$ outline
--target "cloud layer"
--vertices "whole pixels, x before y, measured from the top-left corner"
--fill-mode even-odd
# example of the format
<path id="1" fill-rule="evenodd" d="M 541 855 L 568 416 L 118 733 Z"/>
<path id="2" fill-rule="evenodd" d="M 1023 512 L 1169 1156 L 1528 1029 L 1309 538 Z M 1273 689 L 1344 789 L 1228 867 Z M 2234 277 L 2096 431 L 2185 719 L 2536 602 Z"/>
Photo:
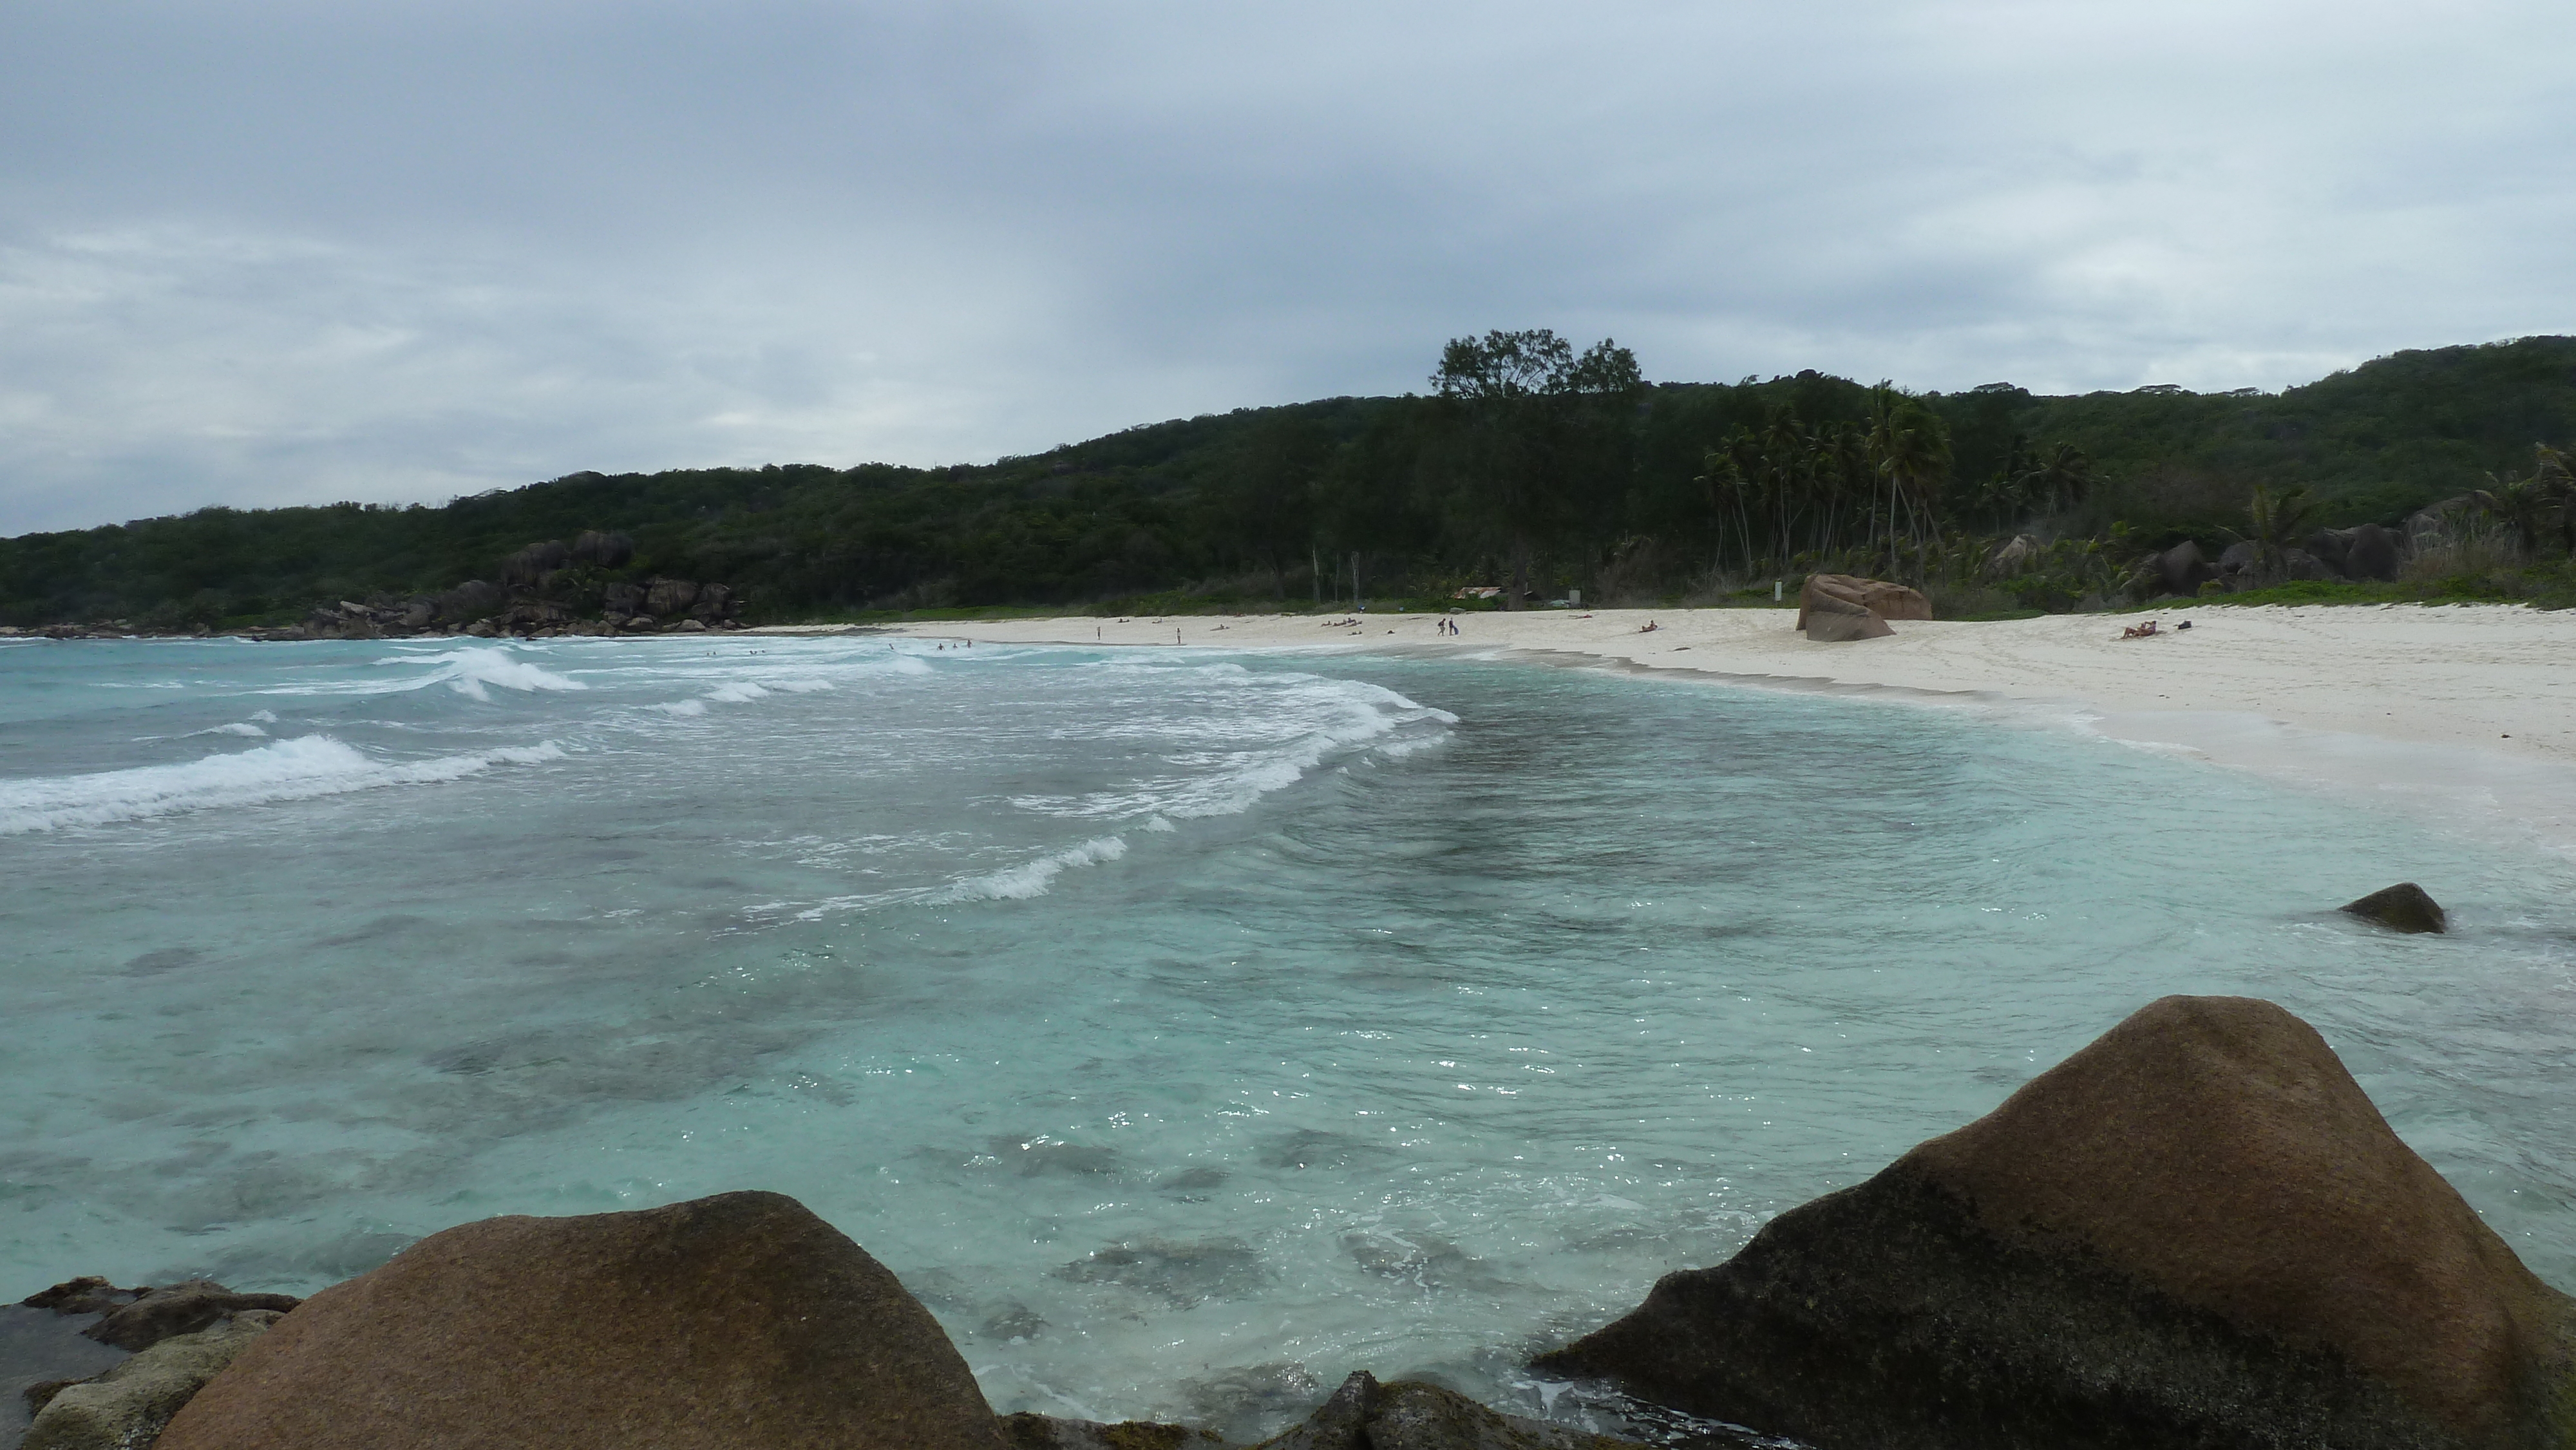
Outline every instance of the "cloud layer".
<path id="1" fill-rule="evenodd" d="M 436 499 L 578 470 L 780 461 L 936 463 L 1030 451 L 1145 420 L 1322 395 L 1418 388 L 1445 337 L 1502 325 L 1619 337 L 1658 379 L 1728 378 L 1813 367 L 1923 387 L 2285 386 L 2396 348 L 2576 329 L 2576 278 L 2562 261 L 2576 206 L 2576 30 L 2552 4 L 1961 4 L 1513 6 L 745 3 L 60 3 L 30 0 L 0 25 L 0 532 L 75 526 L 218 503 Z"/>

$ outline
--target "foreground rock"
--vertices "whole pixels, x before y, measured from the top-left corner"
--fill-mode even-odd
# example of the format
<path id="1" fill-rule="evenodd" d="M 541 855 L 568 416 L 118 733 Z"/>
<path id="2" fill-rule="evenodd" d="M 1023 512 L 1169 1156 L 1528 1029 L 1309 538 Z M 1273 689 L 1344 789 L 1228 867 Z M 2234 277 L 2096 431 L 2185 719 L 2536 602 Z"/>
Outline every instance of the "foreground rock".
<path id="1" fill-rule="evenodd" d="M 2341 907 L 2341 911 L 2373 921 L 2401 933 L 2446 933 L 2447 913 L 2420 886 L 2412 882 L 2404 882 L 2367 895 Z"/>
<path id="2" fill-rule="evenodd" d="M 1382 1385 L 1365 1371 L 1351 1375 L 1333 1396 L 1305 1422 L 1263 1443 L 1259 1450 L 1636 1450 L 1637 1443 L 1588 1433 L 1564 1425 L 1503 1414 L 1446 1389 L 1418 1381 Z"/>
<path id="3" fill-rule="evenodd" d="M 1837 641 L 1883 637 L 1894 634 L 1887 621 L 1897 619 L 1928 620 L 1932 617 L 1928 599 L 1916 590 L 1897 584 L 1854 576 L 1819 574 L 1809 576 L 1802 586 L 1799 612 L 1794 628 L 1805 632 L 1810 640 Z"/>
<path id="4" fill-rule="evenodd" d="M 1011 1450 L 1225 1450 L 1226 1440 L 1212 1432 L 1170 1424 L 1132 1421 L 1113 1424 L 1023 1412 L 1002 1417 L 999 1428 Z"/>
<path id="5" fill-rule="evenodd" d="M 790 1198 L 744 1191 L 638 1212 L 559 1218 L 503 1217 L 461 1226 L 421 1240 L 382 1268 L 317 1294 L 249 1349 L 173 1419 L 157 1450 L 448 1450 L 880 1450 L 1003 1450 L 997 1423 L 966 1366 L 936 1322 L 874 1258 Z"/>
<path id="6" fill-rule="evenodd" d="M 1539 1362 L 1542 1372 L 1608 1377 L 1645 1399 L 1834 1447 L 2561 1447 L 2576 1442 L 2570 1299 L 2538 1281 L 2429 1166 L 2398 1140 L 2319 1035 L 2281 1008 L 2245 998 L 2167 998 L 2150 1005 L 1968 1127 L 1922 1144 L 1872 1179 L 1781 1215 L 1725 1266 L 1668 1275 L 1633 1314 Z"/>
<path id="7" fill-rule="evenodd" d="M 295 1309 L 301 1301 L 294 1296 L 264 1293 L 238 1293 L 212 1281 L 192 1280 L 169 1286 L 135 1291 L 133 1302 L 109 1308 L 102 1319 L 82 1332 L 89 1338 L 129 1351 L 140 1352 L 173 1337 L 208 1329 L 247 1311 L 269 1311 L 281 1314 Z"/>
<path id="8" fill-rule="evenodd" d="M 280 1311 L 251 1309 L 228 1315 L 210 1327 L 164 1338 L 92 1380 L 39 1389 L 40 1404 L 22 1443 L 22 1450 L 133 1450 L 152 1445 L 176 1412 L 237 1357 L 240 1351 L 284 1316 Z"/>

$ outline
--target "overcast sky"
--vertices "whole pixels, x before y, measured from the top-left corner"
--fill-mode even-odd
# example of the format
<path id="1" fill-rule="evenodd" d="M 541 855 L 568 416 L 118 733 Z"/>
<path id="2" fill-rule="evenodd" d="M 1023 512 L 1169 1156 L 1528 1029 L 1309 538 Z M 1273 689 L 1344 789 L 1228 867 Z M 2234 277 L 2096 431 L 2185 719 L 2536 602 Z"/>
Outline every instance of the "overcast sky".
<path id="1" fill-rule="evenodd" d="M 1418 390 L 1449 336 L 1534 325 L 1630 344 L 1654 380 L 1724 380 L 1810 368 L 1943 390 L 2008 379 L 2036 389 L 2284 387 L 2393 350 L 2576 329 L 2576 9 L 2563 0 L 2427 3 L 1674 4 L 772 3 L 588 3 L 584 0 L 13 0 L 0 10 L 0 533 L 87 525 L 211 505 L 444 498 L 573 472 L 713 464 L 983 461 L 1169 417 L 1332 395 Z"/>

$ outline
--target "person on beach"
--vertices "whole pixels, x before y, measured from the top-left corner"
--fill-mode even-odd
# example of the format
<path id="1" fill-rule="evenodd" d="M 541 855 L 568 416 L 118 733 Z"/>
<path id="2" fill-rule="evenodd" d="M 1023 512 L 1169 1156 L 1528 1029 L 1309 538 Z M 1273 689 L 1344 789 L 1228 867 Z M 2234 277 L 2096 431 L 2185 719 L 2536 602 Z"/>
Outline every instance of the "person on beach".
<path id="1" fill-rule="evenodd" d="M 2143 624 L 2125 628 L 2121 637 L 2123 639 L 2130 639 L 2152 637 L 2160 632 L 2158 622 L 2151 619 Z"/>
<path id="2" fill-rule="evenodd" d="M 1637 632 L 1643 633 L 1650 632 L 1656 632 L 1660 627 L 1658 622 L 1650 619 L 1648 623 L 1640 628 Z"/>

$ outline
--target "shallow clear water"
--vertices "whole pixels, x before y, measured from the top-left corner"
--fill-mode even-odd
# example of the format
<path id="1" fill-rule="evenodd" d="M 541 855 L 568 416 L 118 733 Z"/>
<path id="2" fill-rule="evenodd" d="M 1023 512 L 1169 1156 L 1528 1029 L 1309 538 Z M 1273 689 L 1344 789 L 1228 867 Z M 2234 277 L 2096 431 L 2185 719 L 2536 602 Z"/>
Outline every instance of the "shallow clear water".
<path id="1" fill-rule="evenodd" d="M 2547 1279 L 2576 1288 L 2576 915 L 2565 863 L 2109 742 L 1927 709 L 1497 662 L 973 649 L 846 639 L 258 645 L 179 642 L 0 645 L 0 1084 L 0 1297 L 81 1272 L 306 1290 L 372 1266 L 411 1237 L 488 1213 L 604 1211 L 755 1185 L 795 1194 L 892 1266 L 947 1323 L 999 1410 L 1196 1417 L 1247 1434 L 1296 1413 L 1350 1368 L 1432 1373 L 1495 1401 L 1539 1402 L 1516 1368 L 1527 1353 L 1630 1307 L 1662 1271 L 1722 1260 L 1763 1220 L 1968 1119 L 2150 998 L 2176 991 L 2264 995 L 2316 1022 L 2392 1120 Z M 2453 936 L 2399 939 L 2339 919 L 2334 904 L 2401 878 L 2421 881 L 2454 912 Z"/>

